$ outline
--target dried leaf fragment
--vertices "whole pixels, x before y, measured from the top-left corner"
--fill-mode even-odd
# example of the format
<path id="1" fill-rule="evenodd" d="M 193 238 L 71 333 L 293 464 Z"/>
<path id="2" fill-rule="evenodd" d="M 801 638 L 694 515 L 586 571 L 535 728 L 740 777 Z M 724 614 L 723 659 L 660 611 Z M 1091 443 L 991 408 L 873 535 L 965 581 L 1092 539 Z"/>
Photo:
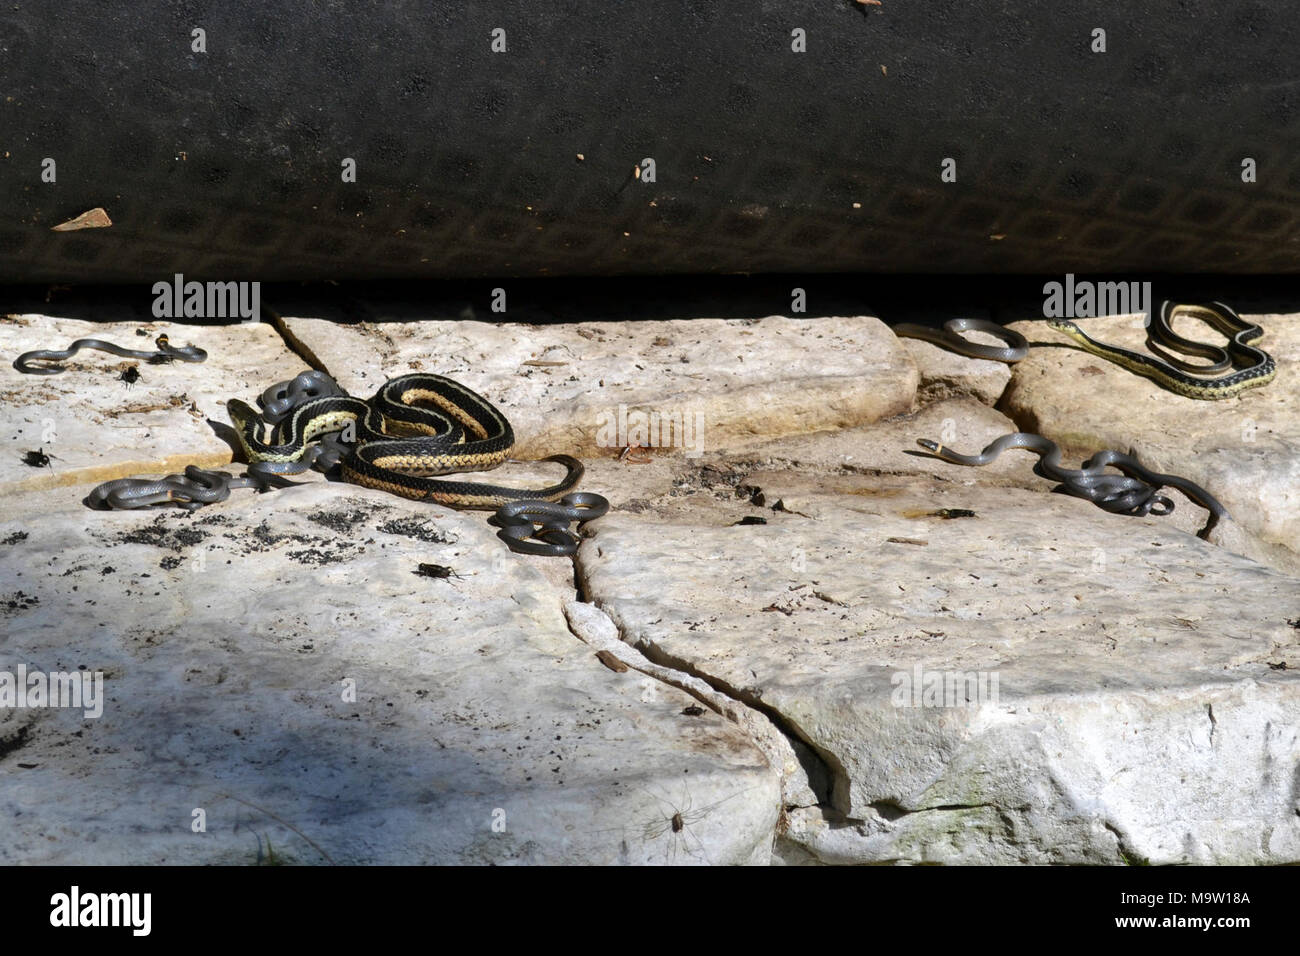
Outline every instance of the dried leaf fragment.
<path id="1" fill-rule="evenodd" d="M 105 210 L 101 207 L 95 207 L 64 223 L 51 227 L 51 231 L 73 231 L 92 228 L 102 228 L 111 226 L 112 222 Z"/>

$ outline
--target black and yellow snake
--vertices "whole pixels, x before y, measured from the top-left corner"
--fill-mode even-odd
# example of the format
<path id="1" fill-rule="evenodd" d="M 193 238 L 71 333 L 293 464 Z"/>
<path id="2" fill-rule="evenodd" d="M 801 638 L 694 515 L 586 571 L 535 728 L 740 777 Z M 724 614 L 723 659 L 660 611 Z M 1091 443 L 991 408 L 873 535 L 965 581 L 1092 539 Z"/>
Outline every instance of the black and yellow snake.
<path id="1" fill-rule="evenodd" d="M 451 379 L 430 373 L 415 373 L 388 380 L 369 401 L 339 394 L 307 400 L 272 429 L 269 442 L 262 440 L 263 418 L 243 401 L 229 400 L 227 409 L 248 459 L 260 475 L 302 474 L 312 466 L 309 443 L 326 433 L 344 430 L 350 447 L 340 461 L 345 480 L 408 498 L 463 508 L 494 508 L 516 500 L 555 501 L 574 489 L 584 474 L 582 463 L 568 455 L 554 455 L 540 460 L 563 464 L 568 472 L 561 482 L 542 489 L 521 489 L 478 483 L 441 480 L 433 476 L 492 469 L 505 462 L 514 443 L 513 428 L 501 412 L 481 395 Z"/>

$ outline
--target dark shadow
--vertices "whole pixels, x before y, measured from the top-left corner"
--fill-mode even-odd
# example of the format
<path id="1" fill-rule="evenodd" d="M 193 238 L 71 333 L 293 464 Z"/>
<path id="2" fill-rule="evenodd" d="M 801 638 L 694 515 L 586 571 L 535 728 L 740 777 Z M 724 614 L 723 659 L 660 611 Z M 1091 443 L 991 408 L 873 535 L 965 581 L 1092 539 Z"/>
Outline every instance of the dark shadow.
<path id="1" fill-rule="evenodd" d="M 267 283 L 261 290 L 262 308 L 286 316 L 316 317 L 344 323 L 466 319 L 544 325 L 561 322 L 640 321 L 692 318 L 755 319 L 776 315 L 804 318 L 874 314 L 891 325 L 904 322 L 938 326 L 955 317 L 989 318 L 1000 323 L 1043 319 L 1044 284 L 1064 281 L 1062 275 L 912 275 L 806 274 L 787 275 L 537 278 L 488 278 L 472 280 Z M 0 312 L 30 312 L 100 322 L 170 322 L 204 325 L 237 324 L 237 319 L 154 319 L 152 284 L 80 287 L 37 285 L 0 287 Z M 1300 279 L 1290 276 L 1080 275 L 1078 281 L 1152 281 L 1152 298 L 1191 301 L 1223 300 L 1246 314 L 1300 312 Z M 493 311 L 495 289 L 505 290 L 505 312 Z M 797 288 L 803 290 L 804 311 L 793 311 Z"/>

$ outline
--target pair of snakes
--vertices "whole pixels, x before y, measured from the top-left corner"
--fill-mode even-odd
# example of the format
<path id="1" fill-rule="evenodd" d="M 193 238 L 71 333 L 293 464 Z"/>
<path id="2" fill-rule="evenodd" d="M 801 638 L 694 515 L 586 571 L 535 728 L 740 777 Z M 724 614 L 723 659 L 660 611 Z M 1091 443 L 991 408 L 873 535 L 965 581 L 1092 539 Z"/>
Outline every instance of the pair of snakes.
<path id="1" fill-rule="evenodd" d="M 1047 319 L 1047 326 L 1070 337 L 1080 348 L 1149 379 L 1165 389 L 1185 397 L 1202 400 L 1221 400 L 1234 397 L 1248 389 L 1265 385 L 1276 376 L 1276 363 L 1268 353 L 1250 344 L 1265 334 L 1262 326 L 1242 320 L 1226 303 L 1182 304 L 1167 300 L 1148 321 L 1146 342 L 1152 356 L 1099 342 L 1084 333 L 1074 322 L 1062 319 Z M 896 335 L 928 341 L 960 355 L 1008 363 L 1018 362 L 1028 355 L 1028 343 L 1022 334 L 985 320 L 960 318 L 948 321 L 942 330 L 914 324 L 900 324 L 892 328 Z M 1172 324 L 1179 316 L 1199 320 L 1229 338 L 1225 347 L 1189 340 L 1173 332 Z M 962 332 L 980 331 L 1001 339 L 1006 347 L 978 345 L 962 337 Z M 1214 360 L 1211 364 L 1196 365 L 1172 354 L 1170 350 Z"/>
<path id="2" fill-rule="evenodd" d="M 1177 394 L 1199 400 L 1222 400 L 1270 382 L 1277 372 L 1272 356 L 1249 344 L 1264 335 L 1261 326 L 1244 321 L 1226 304 L 1188 305 L 1165 301 L 1147 326 L 1147 345 L 1153 356 L 1101 343 L 1086 335 L 1075 323 L 1061 319 L 1048 320 L 1048 326 L 1067 335 L 1085 350 L 1140 375 Z M 1065 492 L 1088 500 L 1107 511 L 1124 515 L 1169 514 L 1175 506 L 1169 498 L 1158 493 L 1162 487 L 1175 488 L 1209 512 L 1209 520 L 1197 535 L 1205 539 L 1220 520 L 1231 518 L 1226 510 L 1208 491 L 1187 479 L 1146 469 L 1133 454 L 1107 450 L 1096 453 L 1078 469 L 1063 468 L 1059 446 L 1043 436 L 1019 432 L 1000 437 L 976 455 L 962 455 L 932 440 L 922 439 L 917 443 L 941 460 L 968 466 L 988 465 L 1007 449 L 1027 449 L 1039 455 L 1038 472 L 1061 483 Z M 1018 333 L 982 319 L 953 319 L 941 330 L 906 323 L 893 328 L 897 335 L 925 340 L 965 356 L 1012 363 L 1028 355 L 1028 341 Z M 1227 346 L 1215 346 L 1181 337 L 1172 331 L 1172 322 L 1180 315 L 1198 319 L 1228 338 Z M 978 330 L 1001 339 L 1005 347 L 979 345 L 966 340 L 961 333 Z M 1170 350 L 1215 361 L 1198 366 L 1170 354 Z M 1119 476 L 1105 471 L 1110 465 L 1120 470 Z"/>

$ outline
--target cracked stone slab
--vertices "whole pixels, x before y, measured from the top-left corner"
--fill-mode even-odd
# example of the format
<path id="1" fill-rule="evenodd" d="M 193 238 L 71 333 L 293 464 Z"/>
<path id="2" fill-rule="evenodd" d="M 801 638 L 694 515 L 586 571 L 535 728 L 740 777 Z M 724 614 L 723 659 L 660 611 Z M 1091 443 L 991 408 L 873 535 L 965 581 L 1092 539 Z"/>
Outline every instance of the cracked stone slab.
<path id="1" fill-rule="evenodd" d="M 1074 454 L 1085 457 L 1102 448 L 1135 449 L 1143 463 L 1156 470 L 1182 475 L 1206 488 L 1222 502 L 1238 523 L 1263 539 L 1300 553 L 1300 315 L 1243 315 L 1264 328 L 1266 336 L 1254 343 L 1274 356 L 1278 370 L 1273 382 L 1222 401 L 1196 400 L 1177 395 L 1110 362 L 1074 347 L 1072 340 L 1037 321 L 1011 325 L 1031 340 L 1030 355 L 1016 366 L 1004 400 L 1005 410 L 1021 424 L 1054 440 Z M 1078 320 L 1081 328 L 1095 339 L 1146 354 L 1142 315 L 1127 315 Z M 1226 341 L 1200 322 L 1185 322 L 1174 331 L 1204 341 Z"/>
<path id="2" fill-rule="evenodd" d="M 691 459 L 674 452 L 648 454 L 630 460 L 603 453 L 587 459 L 583 488 L 606 495 L 613 509 L 722 526 L 762 512 L 753 507 L 774 506 L 779 496 L 769 495 L 756 503 L 743 478 L 755 470 L 780 470 L 818 475 L 817 481 L 831 481 L 830 475 L 895 474 L 933 474 L 937 467 L 952 470 L 951 479 L 973 485 L 979 481 L 1013 485 L 1027 481 L 1018 463 L 1005 456 L 981 471 L 957 469 L 917 453 L 916 439 L 926 437 L 987 442 L 1016 428 L 1007 417 L 971 398 L 956 398 L 928 405 L 908 415 L 856 428 L 786 436 L 780 439 L 748 443 L 737 448 Z M 1042 487 L 1044 481 L 1029 474 Z"/>
<path id="3" fill-rule="evenodd" d="M 1001 487 L 1018 487 L 1040 492 L 1054 490 L 1056 483 L 1035 473 L 1038 457 L 1028 452 L 1007 452 L 985 467 L 969 468 L 944 462 L 917 450 L 916 439 L 926 437 L 959 447 L 981 448 L 1017 427 L 998 412 L 968 397 L 928 404 L 912 414 L 860 428 L 789 437 L 703 458 L 697 463 L 655 455 L 642 465 L 600 457 L 589 461 L 584 487 L 607 495 L 615 511 L 654 515 L 668 520 L 716 527 L 767 518 L 768 510 L 806 511 L 808 495 L 815 501 L 828 493 L 879 496 L 891 493 L 896 484 L 869 480 L 869 476 L 921 475 L 966 486 L 990 489 L 985 493 L 995 500 Z M 1300 576 L 1300 556 L 1286 548 L 1267 542 L 1236 522 L 1221 522 L 1207 537 L 1212 543 L 1291 575 Z M 1176 491 L 1165 490 L 1175 505 L 1174 514 L 1156 519 L 1160 526 L 1197 534 L 1208 522 L 1208 512 Z"/>
<path id="4" fill-rule="evenodd" d="M 785 846 L 824 862 L 1280 863 L 1300 860 L 1300 609 L 1299 581 L 1150 519 L 1117 518 L 1076 499 L 1013 488 L 989 489 L 907 476 L 860 476 L 862 493 L 806 495 L 806 514 L 772 514 L 767 525 L 713 528 L 612 514 L 595 523 L 578 556 L 586 594 L 617 623 L 622 638 L 654 662 L 686 671 L 763 711 L 816 752 L 836 782 L 828 803 L 788 814 Z M 939 518 L 941 509 L 974 517 Z"/>
<path id="5" fill-rule="evenodd" d="M 80 709 L 0 708 L 0 813 L 7 822 L 4 863 L 250 863 L 268 858 L 301 863 L 767 863 L 781 799 L 777 775 L 745 734 L 713 710 L 686 714 L 697 698 L 639 671 L 614 672 L 569 631 L 561 609 L 566 599 L 531 558 L 506 553 L 480 514 L 420 506 L 369 489 L 319 482 L 270 494 L 241 496 L 193 513 L 99 513 L 70 504 L 64 488 L 13 496 L 0 520 L 0 670 L 104 673 L 103 716 L 87 720 Z M 421 563 L 450 568 L 451 577 L 418 575 Z"/>
<path id="6" fill-rule="evenodd" d="M 795 319 L 774 316 L 761 319 L 710 319 L 534 325 L 464 321 L 341 324 L 307 317 L 286 317 L 280 321 L 290 339 L 353 394 L 369 395 L 386 379 L 421 370 L 449 376 L 484 394 L 502 409 L 515 427 L 520 455 L 591 454 L 638 442 L 637 421 L 643 426 L 644 444 L 673 447 L 696 454 L 759 438 L 860 425 L 910 410 L 919 375 L 906 349 L 882 322 L 871 316 Z"/>
<path id="7" fill-rule="evenodd" d="M 232 447 L 216 435 L 207 420 L 228 424 L 224 402 L 234 396 L 252 402 L 266 387 L 302 372 L 304 363 L 289 351 L 272 326 L 258 323 L 193 326 L 164 321 L 100 323 L 28 314 L 0 317 L 0 406 L 4 406 L 3 453 L 0 457 L 0 486 L 6 493 L 102 481 L 149 472 L 181 472 L 188 463 L 212 468 L 232 461 Z M 160 333 L 167 333 L 174 345 L 194 344 L 209 352 L 204 363 L 150 364 L 144 359 L 126 359 L 98 350 L 82 350 L 64 363 L 67 371 L 49 376 L 19 373 L 11 364 L 20 353 L 36 349 L 63 350 L 79 338 L 98 338 L 131 349 L 151 351 Z M 25 453 L 42 449 L 52 458 L 48 469 L 23 464 Z M 129 386 L 118 378 L 122 370 L 137 366 L 140 380 Z"/>
<path id="8" fill-rule="evenodd" d="M 700 678 L 654 663 L 619 639 L 617 627 L 608 615 L 592 604 L 572 600 L 564 608 L 570 627 L 576 636 L 602 653 L 610 655 L 626 668 L 636 669 L 672 686 L 678 687 L 692 694 L 706 706 L 740 726 L 766 756 L 770 765 L 780 769 L 783 807 L 808 806 L 818 802 L 817 788 L 824 790 L 828 783 L 820 765 L 801 742 L 787 738 L 761 713 L 717 691 Z"/>

